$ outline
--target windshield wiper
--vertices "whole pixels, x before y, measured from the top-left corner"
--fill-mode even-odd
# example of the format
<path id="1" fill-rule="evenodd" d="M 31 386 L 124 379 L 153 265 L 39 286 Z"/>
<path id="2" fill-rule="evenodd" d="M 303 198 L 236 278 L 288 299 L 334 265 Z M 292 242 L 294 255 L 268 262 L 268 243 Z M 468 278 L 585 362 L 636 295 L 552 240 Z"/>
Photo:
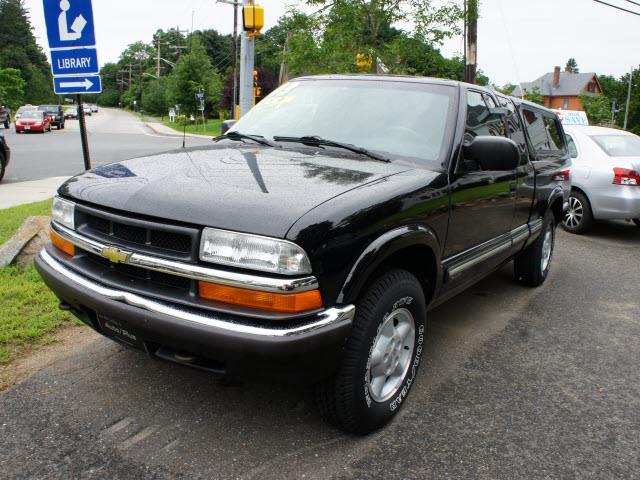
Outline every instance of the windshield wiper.
<path id="1" fill-rule="evenodd" d="M 232 131 L 222 135 L 213 138 L 213 141 L 216 142 L 226 139 L 235 140 L 235 141 L 247 139 L 266 146 L 275 147 L 279 147 L 278 145 L 266 139 L 262 136 L 258 135 L 246 134 L 236 131 Z"/>
<path id="2" fill-rule="evenodd" d="M 288 136 L 273 136 L 274 140 L 277 142 L 295 142 L 313 146 L 330 146 L 344 149 L 367 156 L 373 159 L 389 163 L 391 160 L 388 158 L 373 152 L 365 148 L 354 145 L 323 138 L 318 136 L 286 137 Z"/>

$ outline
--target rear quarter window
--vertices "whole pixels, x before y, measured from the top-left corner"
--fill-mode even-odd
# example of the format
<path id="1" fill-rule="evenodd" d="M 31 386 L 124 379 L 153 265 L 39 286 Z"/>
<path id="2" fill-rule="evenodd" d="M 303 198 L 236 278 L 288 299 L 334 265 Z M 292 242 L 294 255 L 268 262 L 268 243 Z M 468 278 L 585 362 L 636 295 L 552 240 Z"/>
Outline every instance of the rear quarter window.
<path id="1" fill-rule="evenodd" d="M 526 128 L 528 133 L 533 147 L 535 151 L 541 151 L 550 150 L 550 146 L 549 139 L 547 135 L 546 126 L 542 114 L 527 108 L 523 108 L 523 116 Z"/>

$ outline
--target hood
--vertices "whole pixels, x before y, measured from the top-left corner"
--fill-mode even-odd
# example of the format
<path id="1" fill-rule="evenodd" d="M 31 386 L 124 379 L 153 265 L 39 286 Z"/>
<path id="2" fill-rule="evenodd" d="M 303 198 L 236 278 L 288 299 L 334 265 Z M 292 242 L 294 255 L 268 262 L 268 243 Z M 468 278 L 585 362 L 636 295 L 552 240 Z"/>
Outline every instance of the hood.
<path id="1" fill-rule="evenodd" d="M 352 189 L 406 170 L 408 167 L 348 156 L 329 156 L 306 150 L 304 152 L 244 145 L 225 146 L 216 145 L 169 152 L 128 160 L 96 168 L 71 179 L 60 187 L 59 194 L 95 205 L 174 221 L 283 238 L 293 223 L 311 209 Z"/>

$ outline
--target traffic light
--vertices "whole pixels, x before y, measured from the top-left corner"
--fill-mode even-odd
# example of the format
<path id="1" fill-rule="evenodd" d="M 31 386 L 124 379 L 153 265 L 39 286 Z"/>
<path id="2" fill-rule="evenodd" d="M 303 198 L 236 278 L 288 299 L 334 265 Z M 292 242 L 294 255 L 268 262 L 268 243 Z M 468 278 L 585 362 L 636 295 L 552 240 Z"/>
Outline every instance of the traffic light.
<path id="1" fill-rule="evenodd" d="M 255 69 L 253 72 L 253 82 L 254 102 L 254 106 L 256 102 L 256 98 L 260 97 L 262 92 L 261 93 L 261 88 L 259 85 L 258 77 L 258 73 Z"/>
<path id="2" fill-rule="evenodd" d="M 250 36 L 255 36 L 260 35 L 260 31 L 264 25 L 264 8 L 253 3 L 252 4 L 243 6 L 243 24 L 244 30 L 248 32 Z"/>

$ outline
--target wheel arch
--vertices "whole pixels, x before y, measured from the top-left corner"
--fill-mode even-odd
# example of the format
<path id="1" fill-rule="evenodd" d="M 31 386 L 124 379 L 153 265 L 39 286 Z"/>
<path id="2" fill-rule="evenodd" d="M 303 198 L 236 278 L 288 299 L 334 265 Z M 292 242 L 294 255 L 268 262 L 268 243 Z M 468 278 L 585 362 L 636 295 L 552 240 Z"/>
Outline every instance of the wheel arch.
<path id="1" fill-rule="evenodd" d="M 398 268 L 406 270 L 416 276 L 422 285 L 427 306 L 430 302 L 441 285 L 442 271 L 440 252 L 440 245 L 436 234 L 430 229 L 421 225 L 411 225 L 389 231 L 379 237 L 369 244 L 354 263 L 337 297 L 337 303 L 354 303 L 367 286 L 384 271 L 393 268 Z"/>

